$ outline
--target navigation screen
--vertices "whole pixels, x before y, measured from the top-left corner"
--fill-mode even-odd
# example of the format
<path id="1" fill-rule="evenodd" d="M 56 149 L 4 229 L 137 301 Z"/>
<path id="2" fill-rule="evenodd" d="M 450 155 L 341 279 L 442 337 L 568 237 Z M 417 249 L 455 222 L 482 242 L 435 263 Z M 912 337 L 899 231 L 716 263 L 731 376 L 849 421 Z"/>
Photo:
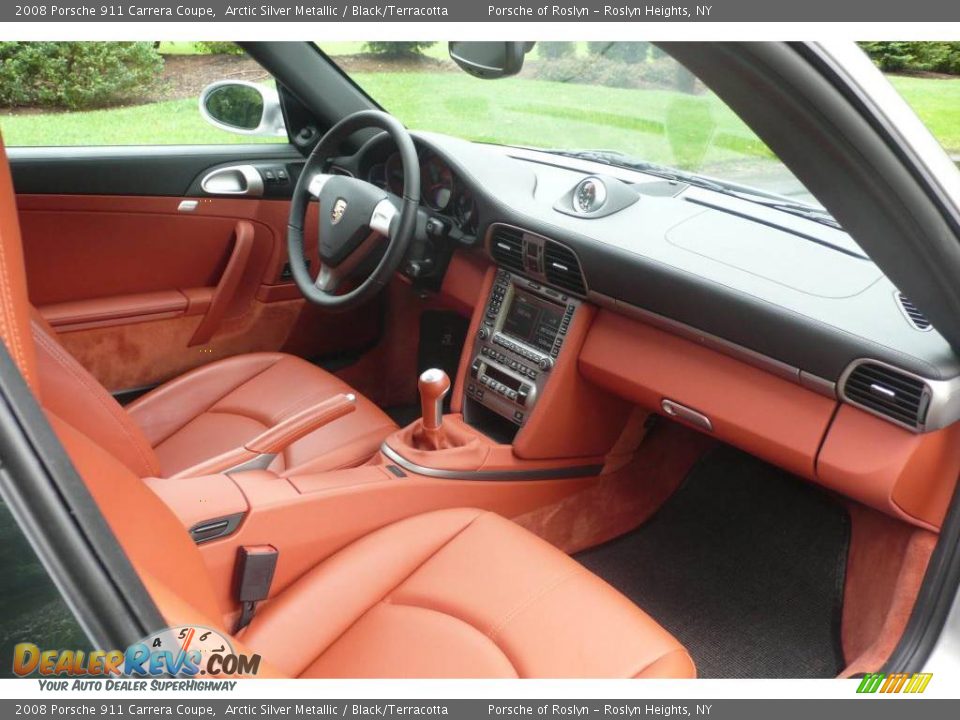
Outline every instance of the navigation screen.
<path id="1" fill-rule="evenodd" d="M 514 296 L 508 309 L 502 330 L 505 334 L 539 349 L 548 353 L 552 348 L 563 317 L 564 307 L 550 302 L 515 288 Z"/>

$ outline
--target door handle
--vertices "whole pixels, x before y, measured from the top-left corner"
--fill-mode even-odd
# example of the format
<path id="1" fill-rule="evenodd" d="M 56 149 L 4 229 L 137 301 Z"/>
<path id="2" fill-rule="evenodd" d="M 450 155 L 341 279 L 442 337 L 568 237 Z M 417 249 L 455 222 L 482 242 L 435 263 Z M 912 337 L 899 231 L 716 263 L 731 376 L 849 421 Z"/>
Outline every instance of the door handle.
<path id="1" fill-rule="evenodd" d="M 253 165 L 245 164 L 216 169 L 205 175 L 201 181 L 201 187 L 204 192 L 214 195 L 236 195 L 252 197 L 261 197 L 264 193 L 264 184 L 263 179 L 259 172 Z"/>
<path id="2" fill-rule="evenodd" d="M 254 226 L 250 221 L 237 221 L 234 232 L 235 239 L 232 251 L 226 267 L 215 289 L 206 313 L 194 333 L 188 345 L 190 347 L 208 342 L 214 334 L 236 293 L 247 267 L 252 252 L 254 241 Z"/>

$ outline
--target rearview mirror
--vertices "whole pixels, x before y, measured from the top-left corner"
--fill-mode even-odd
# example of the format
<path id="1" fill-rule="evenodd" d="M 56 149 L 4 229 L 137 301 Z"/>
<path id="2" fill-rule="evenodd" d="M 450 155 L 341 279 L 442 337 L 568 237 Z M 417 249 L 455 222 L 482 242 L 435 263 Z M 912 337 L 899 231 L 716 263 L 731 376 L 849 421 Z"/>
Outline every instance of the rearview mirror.
<path id="1" fill-rule="evenodd" d="M 448 46 L 451 59 L 462 69 L 473 76 L 484 79 L 493 79 L 515 75 L 522 69 L 525 55 L 534 46 L 534 42 L 525 42 L 509 41 L 505 42 L 471 41 L 451 41 Z"/>
<path id="2" fill-rule="evenodd" d="M 211 124 L 221 129 L 240 134 L 262 136 L 286 136 L 287 132 L 284 123 L 278 94 L 276 90 L 270 87 L 246 81 L 217 81 L 205 87 L 200 96 L 199 103 L 201 115 Z"/>

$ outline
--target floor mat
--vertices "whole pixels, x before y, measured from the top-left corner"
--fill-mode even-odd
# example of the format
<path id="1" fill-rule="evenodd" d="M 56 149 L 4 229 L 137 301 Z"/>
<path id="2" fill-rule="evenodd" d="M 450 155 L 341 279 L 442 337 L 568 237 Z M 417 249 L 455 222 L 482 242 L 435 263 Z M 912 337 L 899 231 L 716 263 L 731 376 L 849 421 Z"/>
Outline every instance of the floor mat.
<path id="1" fill-rule="evenodd" d="M 683 485 L 644 526 L 609 543 L 574 555 L 577 560 L 629 597 L 668 630 L 690 651 L 701 678 L 810 678 L 835 676 L 843 667 L 840 630 L 843 585 L 849 537 L 849 518 L 845 508 L 817 487 L 725 445 L 705 456 L 693 469 Z"/>

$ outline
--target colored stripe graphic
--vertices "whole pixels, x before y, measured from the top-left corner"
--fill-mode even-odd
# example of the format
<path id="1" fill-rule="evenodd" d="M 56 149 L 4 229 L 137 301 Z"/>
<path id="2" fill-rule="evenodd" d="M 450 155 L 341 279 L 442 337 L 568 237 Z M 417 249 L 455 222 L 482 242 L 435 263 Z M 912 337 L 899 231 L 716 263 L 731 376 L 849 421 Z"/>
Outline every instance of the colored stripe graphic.
<path id="1" fill-rule="evenodd" d="M 856 692 L 859 693 L 873 693 L 877 692 L 886 675 L 882 673 L 871 673 L 864 676 Z"/>
<path id="2" fill-rule="evenodd" d="M 932 678 L 932 673 L 915 673 L 904 692 L 909 693 L 923 693 Z"/>
<path id="3" fill-rule="evenodd" d="M 881 673 L 869 673 L 864 676 L 856 691 L 858 693 L 870 694 L 878 692 L 884 694 L 905 693 L 916 694 L 923 693 L 932 678 L 932 673 L 893 673 L 889 674 Z"/>

